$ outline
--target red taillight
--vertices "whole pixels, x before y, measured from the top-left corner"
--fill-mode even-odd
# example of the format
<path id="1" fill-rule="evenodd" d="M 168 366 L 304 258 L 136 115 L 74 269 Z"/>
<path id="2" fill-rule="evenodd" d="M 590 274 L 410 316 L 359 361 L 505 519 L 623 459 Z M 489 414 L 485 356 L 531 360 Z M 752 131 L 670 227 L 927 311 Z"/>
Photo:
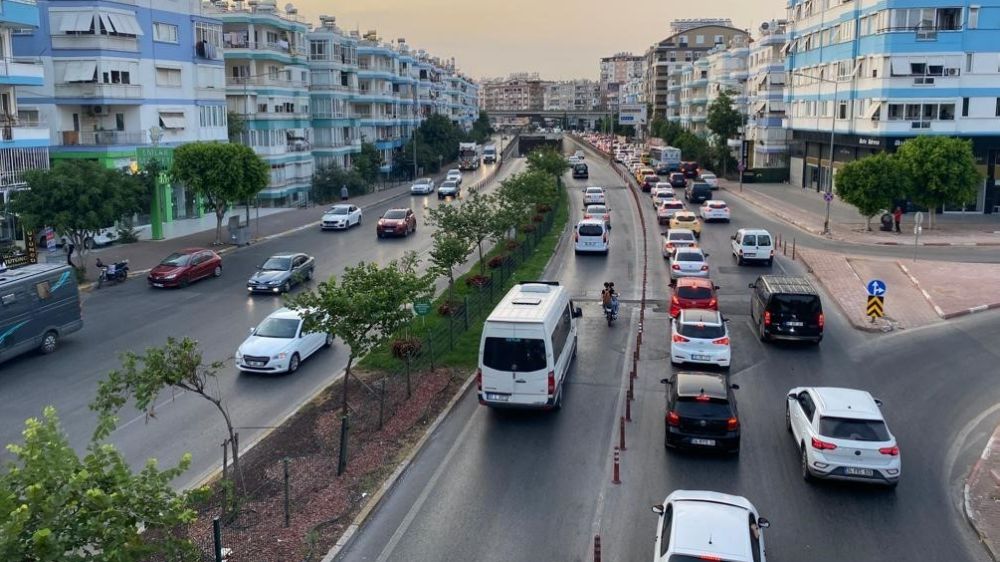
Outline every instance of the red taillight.
<path id="1" fill-rule="evenodd" d="M 476 375 L 477 383 L 477 387 L 480 392 L 482 391 L 482 371 L 481 369 L 477 369 Z"/>
<path id="2" fill-rule="evenodd" d="M 589 214 L 585 214 L 584 217 L 584 219 L 590 219 L 593 217 Z"/>
<path id="3" fill-rule="evenodd" d="M 889 447 L 881 448 L 880 447 L 879 452 L 884 455 L 895 456 L 899 456 L 899 450 L 898 446 Z"/>
<path id="4" fill-rule="evenodd" d="M 713 309 L 717 307 L 717 299 L 713 298 L 709 300 L 708 307 Z"/>
<path id="5" fill-rule="evenodd" d="M 671 304 L 674 305 L 679 305 L 680 303 L 680 301 L 676 294 L 671 297 Z"/>
<path id="6" fill-rule="evenodd" d="M 674 264 L 670 267 L 674 270 L 678 270 L 677 271 L 681 270 L 681 268 L 679 264 Z"/>
<path id="7" fill-rule="evenodd" d="M 549 371 L 548 376 L 548 383 L 547 387 L 548 395 L 553 397 L 555 394 L 555 390 L 556 384 L 554 371 Z"/>
<path id="8" fill-rule="evenodd" d="M 672 337 L 672 342 L 677 343 L 681 343 L 687 342 L 691 341 L 687 338 L 678 334 L 674 334 Z"/>
<path id="9" fill-rule="evenodd" d="M 712 555 L 702 555 L 697 559 L 702 560 L 718 562 L 722 562 L 724 560 L 721 557 Z"/>
<path id="10" fill-rule="evenodd" d="M 730 417 L 727 421 L 727 431 L 736 431 L 739 427 L 739 421 L 737 417 Z"/>
<path id="11" fill-rule="evenodd" d="M 834 450 L 838 447 L 835 444 L 823 441 L 815 437 L 811 439 L 813 449 L 822 450 Z"/>
<path id="12" fill-rule="evenodd" d="M 578 242 L 579 240 L 579 235 L 577 232 L 575 235 L 575 241 Z"/>
<path id="13" fill-rule="evenodd" d="M 820 329 L 824 328 L 825 322 L 825 318 L 823 313 L 819 313 L 817 320 L 818 325 Z"/>
<path id="14" fill-rule="evenodd" d="M 672 410 L 668 412 L 666 422 L 667 420 L 668 425 L 673 426 L 679 426 L 680 422 L 679 416 L 676 412 Z"/>
<path id="15" fill-rule="evenodd" d="M 770 326 L 772 321 L 771 317 L 771 313 L 769 311 L 765 311 L 763 318 L 765 327 L 766 326 Z"/>
<path id="16" fill-rule="evenodd" d="M 709 266 L 708 265 L 704 265 L 700 267 L 701 271 L 707 271 L 709 270 Z"/>
<path id="17" fill-rule="evenodd" d="M 700 394 L 696 397 L 696 401 L 701 402 L 708 402 L 712 399 L 710 397 L 704 394 Z"/>
<path id="18" fill-rule="evenodd" d="M 712 341 L 713 344 L 718 345 L 729 345 L 731 340 L 727 337 L 723 337 Z"/>
<path id="19" fill-rule="evenodd" d="M 669 249 L 673 249 L 673 247 L 674 247 L 672 243 L 669 242 L 665 244 L 665 248 Z"/>

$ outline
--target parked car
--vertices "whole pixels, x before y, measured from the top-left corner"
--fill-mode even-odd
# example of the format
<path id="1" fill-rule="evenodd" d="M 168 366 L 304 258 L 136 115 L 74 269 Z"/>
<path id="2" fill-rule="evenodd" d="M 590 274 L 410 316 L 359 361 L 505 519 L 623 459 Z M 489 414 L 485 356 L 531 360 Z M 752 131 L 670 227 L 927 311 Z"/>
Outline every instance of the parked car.
<path id="1" fill-rule="evenodd" d="M 707 260 L 708 254 L 705 254 L 700 248 L 690 247 L 676 249 L 669 260 L 669 276 L 672 282 L 683 277 L 695 277 L 708 278 L 710 269 Z"/>
<path id="2" fill-rule="evenodd" d="M 670 359 L 672 364 L 695 363 L 705 365 L 713 365 L 728 369 L 731 363 L 731 348 L 727 322 L 718 311 L 695 309 L 681 310 L 677 318 L 671 322 L 671 332 Z"/>
<path id="3" fill-rule="evenodd" d="M 315 258 L 303 253 L 280 253 L 272 256 L 265 261 L 249 279 L 247 283 L 248 292 L 285 293 L 289 292 L 294 285 L 310 281 L 313 277 L 315 272 Z"/>
<path id="4" fill-rule="evenodd" d="M 386 211 L 377 223 L 376 227 L 377 237 L 381 238 L 392 235 L 405 237 L 416 231 L 417 225 L 416 216 L 412 209 L 408 208 L 393 208 Z"/>
<path id="5" fill-rule="evenodd" d="M 611 227 L 611 221 L 610 208 L 605 205 L 588 205 L 584 212 L 584 219 L 603 219 L 609 230 Z"/>
<path id="6" fill-rule="evenodd" d="M 596 252 L 607 254 L 610 248 L 609 234 L 610 230 L 603 219 L 584 219 L 577 224 L 575 228 L 574 243 L 575 254 Z"/>
<path id="7" fill-rule="evenodd" d="M 693 232 L 687 229 L 668 229 L 663 235 L 662 254 L 664 258 L 670 258 L 678 248 L 697 247 L 697 240 Z"/>
<path id="8" fill-rule="evenodd" d="M 214 251 L 202 248 L 189 248 L 180 250 L 169 255 L 150 271 L 147 277 L 148 283 L 153 287 L 161 288 L 166 287 L 185 287 L 191 283 L 209 277 L 219 277 L 222 273 L 222 258 Z"/>
<path id="9" fill-rule="evenodd" d="M 361 225 L 362 221 L 362 212 L 360 208 L 355 205 L 347 204 L 338 204 L 330 207 L 323 215 L 321 221 L 321 230 L 336 229 L 340 230 L 349 228 L 356 225 Z"/>
<path id="10" fill-rule="evenodd" d="M 774 256 L 774 245 L 773 238 L 768 231 L 761 229 L 739 229 L 731 238 L 731 246 L 732 254 L 739 266 L 752 261 L 763 262 L 769 267 L 772 265 Z"/>
<path id="11" fill-rule="evenodd" d="M 711 198 L 712 194 L 712 189 L 710 185 L 706 183 L 696 182 L 692 182 L 685 190 L 685 196 L 688 202 L 693 203 L 701 203 Z"/>
<path id="12" fill-rule="evenodd" d="M 703 560 L 713 560 L 737 562 L 766 562 L 763 533 L 770 525 L 769 520 L 759 516 L 757 510 L 746 498 L 710 491 L 675 490 L 659 505 L 654 505 L 652 509 L 658 516 L 654 555 L 654 562 L 689 562 Z"/>
<path id="13" fill-rule="evenodd" d="M 584 205 L 598 204 L 602 205 L 606 205 L 606 190 L 602 187 L 592 187 L 594 186 L 584 188 Z"/>
<path id="14" fill-rule="evenodd" d="M 237 369 L 242 372 L 271 373 L 294 373 L 303 361 L 325 346 L 330 347 L 333 342 L 333 336 L 329 334 L 304 332 L 303 321 L 299 312 L 286 308 L 282 308 L 272 313 L 255 328 L 251 329 L 249 335 L 238 348 L 234 357 Z"/>
<path id="15" fill-rule="evenodd" d="M 687 184 L 687 180 L 685 174 L 682 172 L 674 172 L 669 175 L 669 182 L 672 187 L 681 189 L 685 188 Z"/>
<path id="16" fill-rule="evenodd" d="M 460 194 L 460 189 L 459 184 L 452 180 L 445 180 L 437 190 L 437 196 L 439 200 L 445 199 L 447 197 L 458 197 Z"/>
<path id="17" fill-rule="evenodd" d="M 684 211 L 685 209 L 683 202 L 675 199 L 662 202 L 657 208 L 657 219 L 659 224 L 668 224 L 671 218 L 678 212 Z"/>
<path id="18" fill-rule="evenodd" d="M 682 277 L 677 280 L 671 297 L 669 313 L 672 318 L 676 318 L 682 309 L 695 309 L 718 310 L 717 286 L 708 278 L 690 277 Z"/>
<path id="19" fill-rule="evenodd" d="M 738 454 L 740 449 L 740 423 L 734 391 L 738 389 L 738 385 L 729 385 L 725 374 L 700 372 L 677 372 L 673 378 L 661 380 L 667 385 L 665 432 L 664 445 L 668 448 L 677 447 L 720 450 Z"/>
<path id="20" fill-rule="evenodd" d="M 730 221 L 731 211 L 725 201 L 709 199 L 703 202 L 699 210 L 701 218 L 704 222 L 717 221 L 723 221 L 728 223 Z"/>
<path id="21" fill-rule="evenodd" d="M 719 185 L 717 176 L 711 172 L 704 171 L 700 173 L 700 181 L 709 184 L 713 190 L 718 189 Z"/>
<path id="22" fill-rule="evenodd" d="M 459 185 L 462 183 L 463 176 L 462 172 L 457 168 L 449 169 L 446 175 L 445 181 L 453 181 Z"/>
<path id="23" fill-rule="evenodd" d="M 800 471 L 806 482 L 818 478 L 858 481 L 883 484 L 893 488 L 898 484 L 901 471 L 900 449 L 881 412 L 881 403 L 865 391 L 845 388 L 819 387 L 795 387 L 788 392 L 786 400 L 786 425 L 793 437 L 800 456 Z"/>
<path id="24" fill-rule="evenodd" d="M 701 223 L 696 215 L 690 211 L 676 211 L 669 221 L 669 229 L 689 229 L 695 234 L 696 238 L 700 238 L 701 230 Z"/>
<path id="25" fill-rule="evenodd" d="M 764 342 L 774 339 L 810 341 L 817 344 L 822 341 L 825 323 L 825 319 L 820 296 L 809 280 L 803 277 L 776 275 L 763 275 L 748 286 L 752 290 L 750 308 L 751 321 L 756 327 L 759 339 Z"/>
<path id="26" fill-rule="evenodd" d="M 410 187 L 410 194 L 429 194 L 435 192 L 435 182 L 429 178 L 417 179 Z"/>

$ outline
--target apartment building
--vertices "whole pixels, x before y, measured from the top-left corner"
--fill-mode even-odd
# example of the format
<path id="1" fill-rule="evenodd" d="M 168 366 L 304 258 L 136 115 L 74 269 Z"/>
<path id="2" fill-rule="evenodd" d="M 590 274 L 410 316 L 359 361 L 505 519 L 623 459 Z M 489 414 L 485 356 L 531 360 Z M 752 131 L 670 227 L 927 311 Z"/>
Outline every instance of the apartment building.
<path id="1" fill-rule="evenodd" d="M 333 164 L 346 169 L 352 165 L 352 155 L 361 152 L 361 139 L 357 120 L 354 115 L 352 99 L 358 94 L 358 39 L 337 27 L 335 18 L 331 16 L 320 16 L 320 25 L 308 33 L 310 78 L 309 84 L 312 137 L 311 147 L 316 167 L 321 168 Z M 415 102 L 412 97 L 406 105 L 412 115 Z"/>
<path id="2" fill-rule="evenodd" d="M 645 75 L 645 58 L 641 55 L 636 55 L 626 52 L 621 52 L 609 57 L 603 57 L 600 61 L 600 78 L 599 83 L 602 107 L 616 112 L 620 103 L 636 103 L 635 101 L 629 102 L 622 102 L 623 91 L 629 84 L 630 94 L 634 98 L 636 84 L 640 86 Z"/>
<path id="3" fill-rule="evenodd" d="M 541 111 L 544 107 L 544 95 L 546 82 L 542 81 L 537 73 L 515 73 L 506 78 L 491 79 L 485 80 L 480 85 L 483 102 L 481 106 L 486 112 L 499 111 Z"/>
<path id="4" fill-rule="evenodd" d="M 787 37 L 786 20 L 770 20 L 760 24 L 751 44 L 749 59 L 749 77 L 747 83 L 747 94 L 749 98 L 749 112 L 745 138 L 747 145 L 748 167 L 755 169 L 777 169 L 784 170 L 788 169 L 789 133 L 784 124 L 786 103 L 783 98 L 783 91 L 786 80 L 783 49 Z"/>
<path id="5" fill-rule="evenodd" d="M 1000 0 L 990 0 L 964 6 L 939 0 L 926 0 L 918 4 L 896 0 L 791 0 L 788 4 L 789 40 L 786 46 L 786 71 L 791 75 L 785 89 L 788 128 L 793 132 L 790 154 L 790 182 L 819 189 L 832 183 L 831 171 L 848 162 L 882 150 L 893 151 L 907 139 L 920 135 L 943 135 L 971 139 L 976 157 L 986 180 L 974 199 L 946 204 L 944 212 L 1000 212 L 1000 192 L 996 184 L 1000 153 L 1000 96 L 995 87 L 1000 75 L 1000 44 L 996 40 L 996 29 L 1000 28 Z M 834 132 L 832 166 L 830 131 Z"/>
<path id="6" fill-rule="evenodd" d="M 681 86 L 678 74 L 672 81 L 669 76 L 673 72 L 678 71 L 690 65 L 692 80 L 701 80 L 701 69 L 707 72 L 707 68 L 699 68 L 699 72 L 694 73 L 694 62 L 705 56 L 708 51 L 720 45 L 729 45 L 734 37 L 739 36 L 745 39 L 749 36 L 745 31 L 735 28 L 728 19 L 694 19 L 692 20 L 675 20 L 671 25 L 671 35 L 647 49 L 645 56 L 645 102 L 651 104 L 653 112 L 649 119 L 657 117 L 680 121 L 680 94 Z M 669 94 L 673 94 L 672 104 L 668 103 Z"/>
<path id="7" fill-rule="evenodd" d="M 572 80 L 546 83 L 543 92 L 543 111 L 592 111 L 601 107 L 600 98 L 600 84 L 591 80 Z"/>

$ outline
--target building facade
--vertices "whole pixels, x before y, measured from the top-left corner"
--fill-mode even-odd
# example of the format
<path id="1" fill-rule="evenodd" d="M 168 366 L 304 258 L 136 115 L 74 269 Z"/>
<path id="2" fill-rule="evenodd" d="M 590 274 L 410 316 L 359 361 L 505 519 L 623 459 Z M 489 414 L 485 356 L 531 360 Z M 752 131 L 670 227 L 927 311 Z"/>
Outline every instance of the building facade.
<path id="1" fill-rule="evenodd" d="M 633 100 L 637 97 L 634 92 L 637 85 L 641 88 L 642 82 L 645 75 L 645 60 L 643 56 L 625 52 L 621 52 L 609 57 L 602 58 L 600 62 L 600 78 L 599 83 L 601 99 L 601 107 L 615 113 L 621 103 L 638 103 L 635 101 L 623 102 L 622 98 L 626 95 L 624 89 L 629 88 L 629 94 Z"/>
<path id="2" fill-rule="evenodd" d="M 320 16 L 320 25 L 308 34 L 310 78 L 309 83 L 312 136 L 311 145 L 316 168 L 321 168 L 334 164 L 347 170 L 352 164 L 352 155 L 361 152 L 360 124 L 354 112 L 352 100 L 358 95 L 358 38 L 337 28 L 335 18 L 331 16 Z M 408 105 L 412 113 L 415 101 L 411 99 Z"/>
<path id="3" fill-rule="evenodd" d="M 572 80 L 546 83 L 543 92 L 543 111 L 592 111 L 597 109 L 601 106 L 599 84 L 590 80 Z"/>
<path id="4" fill-rule="evenodd" d="M 748 167 L 755 169 L 788 169 L 788 130 L 784 127 L 785 105 L 783 94 L 785 79 L 783 48 L 787 37 L 786 20 L 770 20 L 761 24 L 752 42 L 749 59 L 749 77 L 747 83 L 747 94 L 749 98 L 749 113 L 745 138 L 747 145 Z"/>
<path id="5" fill-rule="evenodd" d="M 488 112 L 495 111 L 541 111 L 544 107 L 544 98 L 546 82 L 542 81 L 538 74 L 516 73 L 506 78 L 483 80 L 480 86 L 482 102 L 481 108 Z"/>
<path id="6" fill-rule="evenodd" d="M 1000 91 L 996 90 L 1000 44 L 996 40 L 996 29 L 1000 27 L 1000 0 L 991 0 L 969 5 L 927 0 L 914 7 L 912 2 L 861 0 L 843 3 L 824 0 L 791 0 L 788 4 L 789 36 L 785 66 L 789 77 L 785 90 L 788 127 L 793 135 L 790 153 L 790 182 L 819 189 L 833 183 L 831 171 L 848 162 L 882 150 L 893 151 L 903 142 L 918 135 L 944 135 L 970 139 L 985 181 L 974 199 L 946 204 L 944 212 L 1000 212 L 1000 193 L 996 184 L 1000 159 Z M 831 166 L 830 130 L 834 135 Z"/>

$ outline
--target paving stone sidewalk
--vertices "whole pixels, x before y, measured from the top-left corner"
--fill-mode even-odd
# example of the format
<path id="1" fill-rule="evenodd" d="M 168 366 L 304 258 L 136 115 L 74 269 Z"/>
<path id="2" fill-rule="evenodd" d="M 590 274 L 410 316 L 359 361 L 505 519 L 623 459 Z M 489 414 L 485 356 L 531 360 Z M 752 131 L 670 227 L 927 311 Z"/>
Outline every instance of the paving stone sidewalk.
<path id="1" fill-rule="evenodd" d="M 964 505 L 966 514 L 978 534 L 983 544 L 995 560 L 1000 560 L 1000 427 L 997 427 L 979 459 L 971 471 L 964 487 Z"/>
<path id="2" fill-rule="evenodd" d="M 737 182 L 720 179 L 720 186 L 725 192 L 723 196 L 737 197 L 801 229 L 816 235 L 822 235 L 825 218 L 825 203 L 821 194 L 811 189 L 796 188 L 787 184 L 744 184 L 742 192 Z M 920 238 L 920 244 L 929 246 L 944 245 L 1000 245 L 1000 215 L 969 214 L 961 215 L 936 215 L 934 231 L 927 228 L 928 217 L 924 217 L 924 228 Z M 853 207 L 836 198 L 831 203 L 831 238 L 857 244 L 886 245 L 913 245 L 913 228 L 914 214 L 905 214 L 902 221 L 902 234 L 878 231 L 878 217 L 873 219 L 873 232 L 866 231 L 866 220 Z"/>

